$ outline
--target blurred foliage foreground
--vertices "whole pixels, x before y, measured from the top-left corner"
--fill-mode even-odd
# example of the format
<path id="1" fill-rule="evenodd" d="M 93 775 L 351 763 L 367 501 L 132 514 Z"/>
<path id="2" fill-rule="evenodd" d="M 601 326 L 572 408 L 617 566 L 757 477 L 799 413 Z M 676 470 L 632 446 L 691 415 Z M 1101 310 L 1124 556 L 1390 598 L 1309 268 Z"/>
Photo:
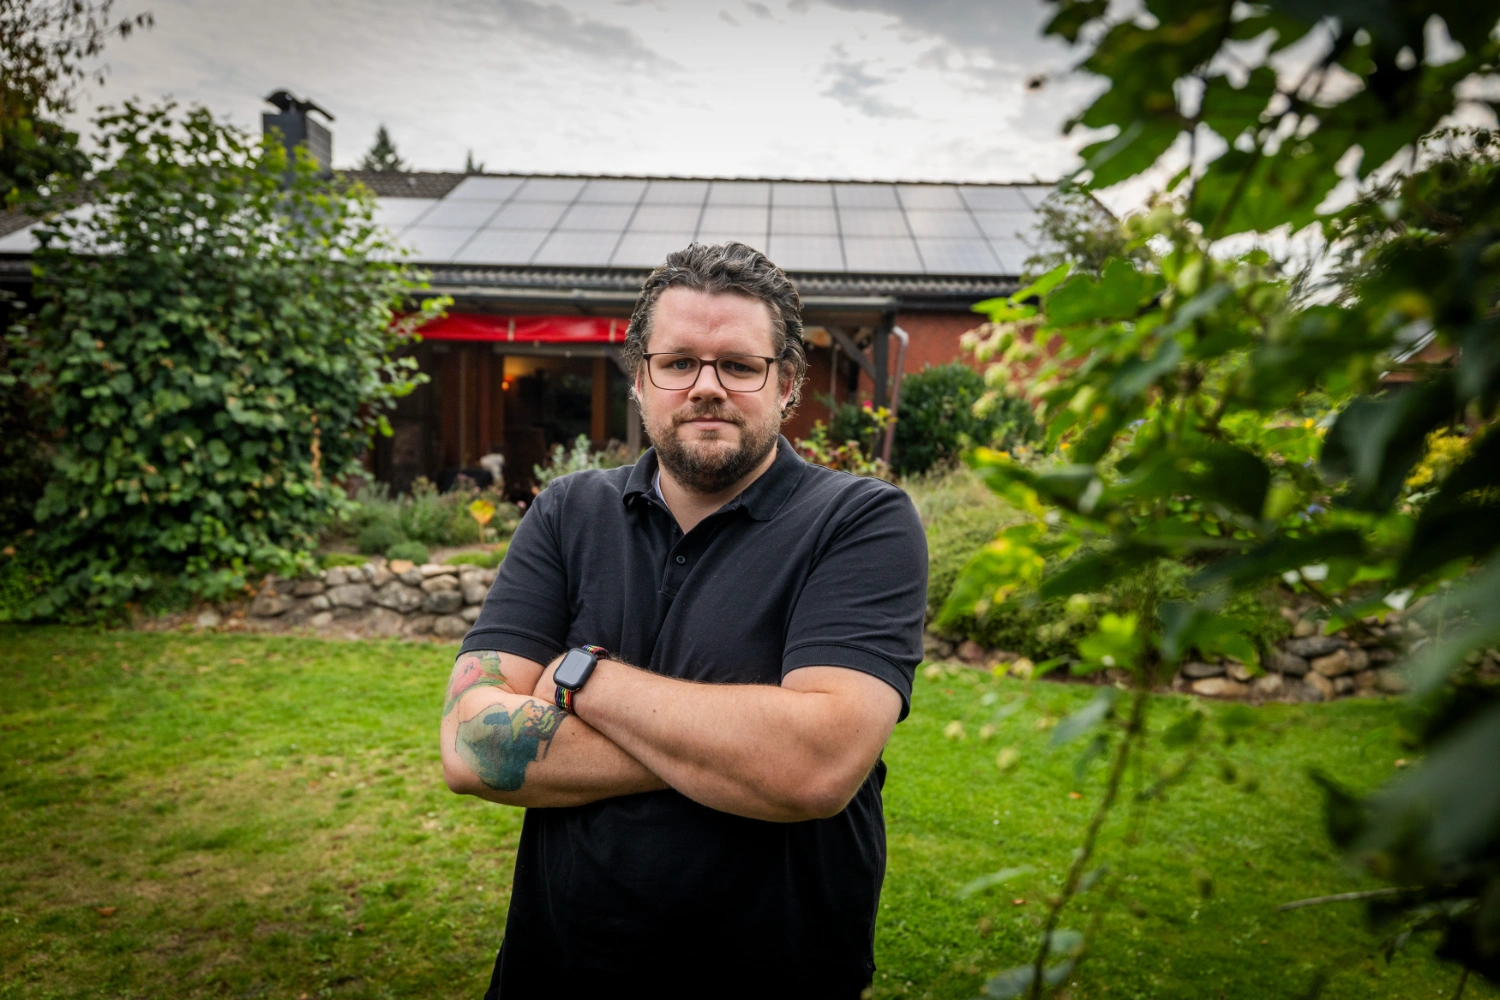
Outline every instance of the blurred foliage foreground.
<path id="1" fill-rule="evenodd" d="M 1193 651 L 1257 663 L 1257 643 L 1233 611 L 1238 597 L 1279 579 L 1325 604 L 1328 630 L 1360 627 L 1423 598 L 1429 639 L 1413 648 L 1407 668 L 1414 694 L 1406 726 L 1427 755 L 1423 765 L 1366 798 L 1343 790 L 1349 778 L 1324 762 L 1328 833 L 1353 859 L 1389 883 L 1368 904 L 1392 951 L 1431 931 L 1461 993 L 1471 973 L 1500 981 L 1500 702 L 1469 667 L 1500 635 L 1500 434 L 1493 431 L 1500 391 L 1500 168 L 1489 131 L 1446 128 L 1454 112 L 1492 121 L 1499 45 L 1493 5 L 1385 1 L 1337 7 L 1278 1 L 1259 5 L 1147 0 L 1145 13 L 1117 21 L 1104 0 L 1059 0 L 1048 32 L 1088 49 L 1081 68 L 1109 84 L 1075 124 L 1108 132 L 1088 150 L 1079 183 L 1103 188 L 1174 160 L 1181 168 L 1151 210 L 1128 221 L 1132 250 L 1085 274 L 1060 265 L 1011 297 L 982 304 L 992 323 L 972 339 L 997 389 L 1013 374 L 1038 411 L 1053 461 L 1034 464 L 980 449 L 973 463 L 989 485 L 1029 515 L 984 547 L 953 587 L 943 614 L 949 620 L 1034 593 L 1043 601 L 1112 591 L 1116 603 L 1079 642 L 1076 671 L 1129 670 L 1133 694 L 1109 686 L 1056 732 L 1109 759 L 1108 775 L 1069 873 L 1052 900 L 1031 960 L 992 977 L 987 995 L 1038 997 L 1077 979 L 1097 921 L 1065 927 L 1064 913 L 1120 878 L 1097 865 L 1098 839 L 1149 730 L 1150 690 Z M 1192 746 L 1207 730 L 1185 719 L 1168 742 Z M 1163 583 L 1181 565 L 1192 568 L 1186 596 Z"/>
<path id="2" fill-rule="evenodd" d="M 434 734 L 450 650 L 418 644 L 0 626 L 7 697 L 0 701 L 0 998 L 479 997 L 503 934 L 522 811 L 447 792 Z M 1378 786 L 1402 756 L 1394 704 L 1354 700 L 1325 705 L 1203 705 L 1160 696 L 1145 739 L 1159 747 L 1183 718 L 1199 718 L 1215 749 L 1168 791 L 1175 809 L 1123 812 L 1102 831 L 1102 856 L 1131 874 L 1080 906 L 1103 924 L 1092 964 L 1069 993 L 1074 999 L 1298 996 L 1325 975 L 1331 998 L 1448 996 L 1450 974 L 1428 954 L 1387 965 L 1355 905 L 1277 911 L 1277 904 L 1317 894 L 1330 884 L 1378 887 L 1372 876 L 1351 876 L 1316 824 L 1321 795 L 1300 764 L 1317 759 L 1363 789 Z M 916 680 L 912 713 L 893 734 L 885 795 L 889 862 L 877 925 L 875 997 L 973 998 L 994 967 L 1023 962 L 1072 861 L 1071 831 L 1086 820 L 1107 773 L 1100 759 L 1077 771 L 1071 754 L 1048 749 L 1057 725 L 1090 701 L 1090 687 L 996 679 L 974 670 L 928 667 Z M 971 872 L 1015 868 L 1006 881 L 965 887 Z M 1144 791 L 1157 780 L 1144 770 L 1131 779 Z M 1203 752 L 1177 744 L 1174 761 Z"/>

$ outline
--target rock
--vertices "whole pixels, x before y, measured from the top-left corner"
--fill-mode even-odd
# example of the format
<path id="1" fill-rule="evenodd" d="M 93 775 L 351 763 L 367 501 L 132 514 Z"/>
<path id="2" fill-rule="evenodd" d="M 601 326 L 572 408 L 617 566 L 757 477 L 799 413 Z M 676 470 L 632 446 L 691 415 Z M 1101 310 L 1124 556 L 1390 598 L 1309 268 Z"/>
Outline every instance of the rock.
<path id="1" fill-rule="evenodd" d="M 491 586 L 477 578 L 473 578 L 462 585 L 462 595 L 465 604 L 474 605 L 479 605 L 483 603 Z"/>
<path id="2" fill-rule="evenodd" d="M 457 566 L 434 564 L 429 563 L 418 567 L 424 579 L 445 575 L 451 575 L 456 576 L 459 568 Z"/>
<path id="3" fill-rule="evenodd" d="M 472 625 L 478 618 L 482 610 L 482 606 L 478 605 L 470 605 L 463 608 L 459 614 L 465 621 Z"/>
<path id="4" fill-rule="evenodd" d="M 312 597 L 308 602 L 308 607 L 315 611 L 320 612 L 329 610 L 332 605 L 326 594 L 320 594 Z"/>
<path id="5" fill-rule="evenodd" d="M 351 583 L 340 586 L 331 587 L 326 595 L 333 606 L 337 607 L 362 608 L 369 604 L 374 594 L 373 588 L 367 583 Z"/>
<path id="6" fill-rule="evenodd" d="M 1250 688 L 1244 684 L 1225 677 L 1208 677 L 1193 681 L 1191 688 L 1193 693 L 1205 696 L 1226 698 L 1233 697 L 1243 697 L 1249 693 Z"/>
<path id="7" fill-rule="evenodd" d="M 1294 624 L 1293 631 L 1293 636 L 1297 638 L 1302 638 L 1314 636 L 1318 633 L 1320 626 L 1318 622 L 1312 619 L 1300 619 Z"/>
<path id="8" fill-rule="evenodd" d="M 207 609 L 198 614 L 195 619 L 195 626 L 201 629 L 208 629 L 217 628 L 222 622 L 222 618 L 218 612 L 212 609 Z"/>
<path id="9" fill-rule="evenodd" d="M 1255 675 L 1247 665 L 1236 661 L 1231 661 L 1226 664 L 1226 672 L 1228 676 L 1237 681 L 1243 683 L 1249 683 L 1254 679 Z"/>
<path id="10" fill-rule="evenodd" d="M 407 616 L 404 631 L 406 635 L 414 636 L 431 634 L 435 617 L 425 614 Z"/>
<path id="11" fill-rule="evenodd" d="M 956 655 L 961 661 L 971 664 L 982 664 L 986 658 L 987 654 L 983 647 L 971 639 L 966 639 L 956 648 Z"/>
<path id="12" fill-rule="evenodd" d="M 1330 700 L 1335 696 L 1336 692 L 1333 682 L 1320 672 L 1313 671 L 1308 673 L 1303 679 L 1305 684 L 1316 690 L 1321 697 L 1317 699 L 1304 699 L 1307 700 Z"/>
<path id="13" fill-rule="evenodd" d="M 292 591 L 293 595 L 299 597 L 308 597 L 321 594 L 325 591 L 326 585 L 322 580 L 315 578 L 308 578 L 297 581 Z"/>
<path id="14" fill-rule="evenodd" d="M 382 566 L 378 566 L 370 576 L 369 581 L 374 587 L 379 588 L 383 586 L 394 579 L 394 574 Z"/>
<path id="15" fill-rule="evenodd" d="M 432 629 L 434 634 L 440 638 L 447 639 L 461 639 L 467 634 L 470 624 L 458 615 L 444 615 L 433 622 Z"/>
<path id="16" fill-rule="evenodd" d="M 1251 686 L 1254 693 L 1262 698 L 1274 698 L 1280 696 L 1287 685 L 1283 676 L 1278 673 L 1268 673 L 1254 679 Z"/>
<path id="17" fill-rule="evenodd" d="M 924 656 L 929 659 L 945 660 L 951 658 L 954 654 L 954 644 L 930 633 L 923 633 L 923 648 Z"/>
<path id="18" fill-rule="evenodd" d="M 1294 625 L 1299 621 L 1300 617 L 1296 610 L 1290 607 L 1282 606 L 1278 608 L 1279 614 L 1289 623 Z"/>
<path id="19" fill-rule="evenodd" d="M 463 605 L 462 594 L 456 590 L 443 590 L 428 594 L 423 604 L 423 610 L 438 615 L 452 615 L 460 610 Z"/>
<path id="20" fill-rule="evenodd" d="M 376 565 L 372 562 L 367 562 L 358 567 L 358 571 L 362 576 L 365 582 L 370 582 L 374 579 L 377 569 Z M 350 582 L 358 582 L 351 572 Z"/>
<path id="21" fill-rule="evenodd" d="M 1273 650 L 1266 664 L 1271 671 L 1295 677 L 1300 677 L 1306 674 L 1310 668 L 1308 661 L 1304 657 L 1279 649 Z"/>
<path id="22" fill-rule="evenodd" d="M 316 629 L 321 629 L 326 628 L 333 623 L 333 616 L 331 612 L 327 611 L 322 611 L 312 616 L 309 620 L 309 625 Z"/>
<path id="23" fill-rule="evenodd" d="M 459 584 L 456 577 L 444 575 L 424 579 L 420 585 L 420 589 L 427 594 L 432 594 L 442 591 L 459 591 Z"/>
<path id="24" fill-rule="evenodd" d="M 403 614 L 411 613 L 422 607 L 426 596 L 420 589 L 408 586 L 398 580 L 392 579 L 377 591 L 374 596 L 374 602 L 382 607 Z"/>
<path id="25" fill-rule="evenodd" d="M 1288 640 L 1284 645 L 1285 650 L 1298 656 L 1310 659 L 1328 655 L 1344 647 L 1345 641 L 1336 636 L 1319 635 Z"/>
<path id="26" fill-rule="evenodd" d="M 1390 668 L 1373 671 L 1377 675 L 1376 688 L 1383 693 L 1395 695 L 1405 693 L 1409 687 L 1408 682 L 1402 671 Z"/>
<path id="27" fill-rule="evenodd" d="M 1351 675 L 1355 690 L 1362 694 L 1371 694 L 1377 690 L 1378 678 L 1377 672 L 1372 670 L 1365 670 Z"/>
<path id="28" fill-rule="evenodd" d="M 382 607 L 376 607 L 370 614 L 368 621 L 368 627 L 371 634 L 379 636 L 396 636 L 400 634 L 406 623 L 405 616 L 395 611 Z"/>
<path id="29" fill-rule="evenodd" d="M 409 586 L 416 587 L 420 586 L 424 578 L 419 567 L 413 567 L 398 574 L 398 578 L 405 584 Z"/>
<path id="30" fill-rule="evenodd" d="M 279 595 L 274 593 L 263 593 L 254 600 L 251 606 L 251 615 L 255 617 L 267 618 L 280 616 L 293 607 L 296 603 L 291 597 Z"/>
<path id="31" fill-rule="evenodd" d="M 1334 686 L 1335 690 L 1338 695 L 1348 695 L 1353 693 L 1355 689 L 1355 683 L 1352 677 L 1347 675 L 1334 677 Z"/>
<path id="32" fill-rule="evenodd" d="M 1224 665 L 1199 662 L 1189 662 L 1182 665 L 1181 670 L 1182 674 L 1191 679 L 1204 679 L 1224 676 L 1225 670 Z"/>
<path id="33" fill-rule="evenodd" d="M 1399 658 L 1399 654 L 1393 649 L 1382 647 L 1377 647 L 1367 651 L 1370 663 L 1374 666 L 1384 666 L 1396 662 Z"/>
<path id="34" fill-rule="evenodd" d="M 481 578 L 486 585 L 491 585 L 498 576 L 498 567 L 483 567 L 478 571 Z"/>
<path id="35" fill-rule="evenodd" d="M 1313 659 L 1310 664 L 1313 672 L 1328 677 L 1337 677 L 1351 672 L 1354 668 L 1353 659 L 1348 650 L 1340 649 L 1332 653 Z"/>
<path id="36" fill-rule="evenodd" d="M 329 587 L 343 586 L 349 582 L 347 567 L 334 567 L 327 570 L 326 583 Z"/>
<path id="37" fill-rule="evenodd" d="M 411 560 L 392 560 L 387 565 L 387 569 L 394 575 L 399 576 L 416 567 Z"/>

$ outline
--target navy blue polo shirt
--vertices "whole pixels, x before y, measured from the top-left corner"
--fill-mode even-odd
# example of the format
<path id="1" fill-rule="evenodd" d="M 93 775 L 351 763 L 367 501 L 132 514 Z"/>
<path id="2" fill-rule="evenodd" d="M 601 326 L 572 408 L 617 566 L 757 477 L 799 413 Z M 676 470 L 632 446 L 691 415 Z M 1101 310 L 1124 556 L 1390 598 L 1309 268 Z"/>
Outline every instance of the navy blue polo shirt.
<path id="1" fill-rule="evenodd" d="M 684 534 L 655 491 L 656 455 L 650 450 L 632 467 L 574 473 L 548 485 L 523 519 L 463 651 L 492 648 L 545 663 L 568 648 L 587 643 L 603 646 L 624 661 L 664 675 L 706 683 L 779 685 L 786 674 L 803 666 L 840 666 L 876 676 L 899 692 L 906 717 L 915 666 L 921 661 L 927 566 L 925 535 L 907 494 L 887 483 L 806 464 L 783 437 L 771 468 L 735 499 Z M 526 811 L 505 938 L 496 966 L 495 993 L 507 997 L 630 982 L 736 992 L 759 983 L 779 983 L 778 996 L 801 991 L 855 997 L 873 974 L 873 933 L 885 861 L 881 762 L 838 816 L 796 823 L 774 823 L 717 812 L 671 790 L 618 797 L 576 807 Z"/>

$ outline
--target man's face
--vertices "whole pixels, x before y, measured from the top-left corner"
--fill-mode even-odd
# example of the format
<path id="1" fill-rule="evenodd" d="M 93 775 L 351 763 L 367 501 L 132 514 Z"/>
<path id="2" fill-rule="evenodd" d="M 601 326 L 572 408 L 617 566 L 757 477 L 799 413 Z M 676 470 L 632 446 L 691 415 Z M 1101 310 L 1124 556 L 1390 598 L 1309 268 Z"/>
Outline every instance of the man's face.
<path id="1" fill-rule="evenodd" d="M 675 390 L 660 390 L 643 371 L 636 383 L 644 424 L 664 468 L 685 488 L 702 493 L 717 493 L 732 486 L 756 467 L 776 444 L 783 410 L 792 388 L 774 364 L 763 387 L 753 392 L 726 391 L 710 361 L 728 355 L 774 356 L 772 316 L 768 305 L 759 299 L 733 293 L 713 294 L 675 286 L 662 293 L 654 307 L 646 353 L 687 354 L 705 361 L 691 387 Z"/>

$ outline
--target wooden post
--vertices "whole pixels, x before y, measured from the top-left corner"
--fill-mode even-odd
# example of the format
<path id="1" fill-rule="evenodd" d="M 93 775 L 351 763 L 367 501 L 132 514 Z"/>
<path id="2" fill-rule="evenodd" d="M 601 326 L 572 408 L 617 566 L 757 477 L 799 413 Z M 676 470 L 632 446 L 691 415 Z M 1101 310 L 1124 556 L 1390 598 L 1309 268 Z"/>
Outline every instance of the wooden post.
<path id="1" fill-rule="evenodd" d="M 492 410 L 492 369 L 491 352 L 487 344 L 481 344 L 476 349 L 479 355 L 477 369 L 477 408 L 473 418 L 477 426 L 477 450 L 476 459 L 491 452 Z"/>
<path id="2" fill-rule="evenodd" d="M 890 323 L 884 321 L 874 330 L 872 379 L 873 385 L 873 405 L 877 409 L 888 405 L 889 369 L 889 339 Z"/>
<path id="3" fill-rule="evenodd" d="M 596 446 L 601 446 L 606 442 L 607 434 L 607 358 L 600 356 L 593 359 L 592 369 L 591 438 Z"/>

